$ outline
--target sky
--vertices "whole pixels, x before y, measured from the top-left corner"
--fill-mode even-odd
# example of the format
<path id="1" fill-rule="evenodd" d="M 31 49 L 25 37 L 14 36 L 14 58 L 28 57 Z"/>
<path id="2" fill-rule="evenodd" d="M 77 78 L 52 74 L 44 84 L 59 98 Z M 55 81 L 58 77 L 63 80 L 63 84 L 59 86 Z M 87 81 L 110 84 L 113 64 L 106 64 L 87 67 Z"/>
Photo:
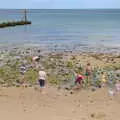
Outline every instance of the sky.
<path id="1" fill-rule="evenodd" d="M 41 9 L 78 9 L 93 8 L 120 8 L 120 0 L 1 0 L 0 4 L 0 8 L 26 8 Z"/>

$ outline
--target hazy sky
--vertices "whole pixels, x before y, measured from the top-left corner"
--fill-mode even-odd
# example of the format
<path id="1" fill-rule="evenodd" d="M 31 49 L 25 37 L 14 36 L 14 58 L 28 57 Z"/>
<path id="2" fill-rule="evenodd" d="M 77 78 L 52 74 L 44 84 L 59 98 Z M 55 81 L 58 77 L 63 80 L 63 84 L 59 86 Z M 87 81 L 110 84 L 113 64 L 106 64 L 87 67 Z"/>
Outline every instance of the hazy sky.
<path id="1" fill-rule="evenodd" d="M 53 8 L 64 9 L 64 8 L 68 9 L 77 8 L 120 8 L 120 0 L 1 0 L 0 3 L 0 8 L 42 8 L 40 9 L 45 8 L 51 9 Z"/>

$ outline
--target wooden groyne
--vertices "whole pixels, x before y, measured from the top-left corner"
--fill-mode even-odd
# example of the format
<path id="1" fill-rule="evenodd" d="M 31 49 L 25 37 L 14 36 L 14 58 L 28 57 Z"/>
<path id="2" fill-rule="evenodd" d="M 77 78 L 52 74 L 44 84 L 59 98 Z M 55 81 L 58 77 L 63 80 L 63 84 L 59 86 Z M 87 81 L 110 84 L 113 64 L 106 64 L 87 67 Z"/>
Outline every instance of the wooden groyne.
<path id="1" fill-rule="evenodd" d="M 32 22 L 27 20 L 27 10 L 25 9 L 23 13 L 24 13 L 24 14 L 23 18 L 25 19 L 18 21 L 12 21 L 4 22 L 0 23 L 0 28 L 11 27 L 12 27 L 20 25 L 27 25 L 32 23 Z"/>
<path id="2" fill-rule="evenodd" d="M 11 27 L 17 26 L 20 25 L 26 25 L 31 24 L 31 21 L 14 21 L 10 22 L 6 22 L 0 23 L 0 28 Z"/>

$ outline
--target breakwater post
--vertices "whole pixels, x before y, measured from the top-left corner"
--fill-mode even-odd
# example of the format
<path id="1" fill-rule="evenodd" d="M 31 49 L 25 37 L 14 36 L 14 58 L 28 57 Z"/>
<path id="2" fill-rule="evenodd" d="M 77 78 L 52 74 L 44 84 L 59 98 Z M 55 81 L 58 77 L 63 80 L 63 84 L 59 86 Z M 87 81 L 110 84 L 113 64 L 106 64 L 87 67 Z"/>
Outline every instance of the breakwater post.
<path id="1" fill-rule="evenodd" d="M 25 8 L 24 13 L 24 21 L 27 21 L 27 10 Z"/>

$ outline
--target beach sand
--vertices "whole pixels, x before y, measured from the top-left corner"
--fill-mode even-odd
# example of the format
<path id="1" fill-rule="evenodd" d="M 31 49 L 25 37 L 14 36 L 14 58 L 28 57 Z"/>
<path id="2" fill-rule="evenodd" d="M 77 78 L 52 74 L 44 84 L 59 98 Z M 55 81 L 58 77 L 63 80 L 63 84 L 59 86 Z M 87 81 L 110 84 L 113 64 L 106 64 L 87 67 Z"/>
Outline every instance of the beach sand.
<path id="1" fill-rule="evenodd" d="M 77 91 L 72 94 L 68 91 L 63 89 L 58 90 L 57 88 L 49 85 L 46 89 L 46 94 L 41 93 L 33 87 L 26 88 L 18 87 L 8 87 L 3 87 L 6 82 L 11 78 L 11 71 L 16 70 L 18 73 L 19 69 L 17 68 L 26 60 L 25 66 L 33 64 L 28 62 L 36 52 L 31 53 L 29 48 L 26 52 L 21 52 L 20 53 L 21 49 L 16 52 L 16 48 L 11 56 L 8 50 L 7 55 L 3 54 L 3 58 L 1 61 L 1 65 L 3 62 L 3 68 L 1 67 L 6 73 L 7 67 L 10 68 L 15 65 L 16 67 L 7 71 L 9 76 L 6 79 L 6 74 L 1 73 L 1 83 L 4 83 L 0 90 L 0 120 L 120 120 L 120 93 L 114 96 L 108 96 L 108 88 L 98 88 L 97 90 L 93 91 L 89 89 L 85 90 Z M 38 66 L 43 65 L 46 69 L 49 74 L 54 72 L 56 78 L 60 73 L 60 80 L 63 81 L 67 79 L 61 79 L 66 77 L 62 73 L 66 74 L 71 73 L 70 69 L 74 70 L 80 66 L 85 67 L 87 62 L 90 62 L 93 67 L 97 67 L 106 68 L 112 70 L 119 70 L 120 55 L 105 54 L 87 53 L 77 53 L 65 52 L 57 54 L 55 53 L 42 55 L 39 51 L 36 55 L 41 55 L 40 61 L 38 62 Z M 15 81 L 19 78 L 14 77 L 11 81 L 11 83 Z M 31 77 L 31 71 L 27 80 L 29 81 Z M 18 59 L 20 61 L 17 67 L 16 60 L 18 63 Z M 66 67 L 69 62 L 71 66 Z M 9 64 L 5 64 L 9 61 Z M 49 80 L 51 78 L 49 75 Z"/>
<path id="2" fill-rule="evenodd" d="M 49 86 L 46 90 L 46 94 L 43 94 L 33 88 L 16 88 L 12 87 L 8 88 L 0 88 L 0 119 L 3 120 L 119 120 L 120 118 L 120 96 L 119 94 L 115 96 L 109 96 L 108 94 L 108 90 L 105 88 L 98 89 L 94 92 L 90 90 L 83 90 L 75 92 L 71 95 L 69 91 L 62 90 L 58 90 L 54 87 Z"/>

